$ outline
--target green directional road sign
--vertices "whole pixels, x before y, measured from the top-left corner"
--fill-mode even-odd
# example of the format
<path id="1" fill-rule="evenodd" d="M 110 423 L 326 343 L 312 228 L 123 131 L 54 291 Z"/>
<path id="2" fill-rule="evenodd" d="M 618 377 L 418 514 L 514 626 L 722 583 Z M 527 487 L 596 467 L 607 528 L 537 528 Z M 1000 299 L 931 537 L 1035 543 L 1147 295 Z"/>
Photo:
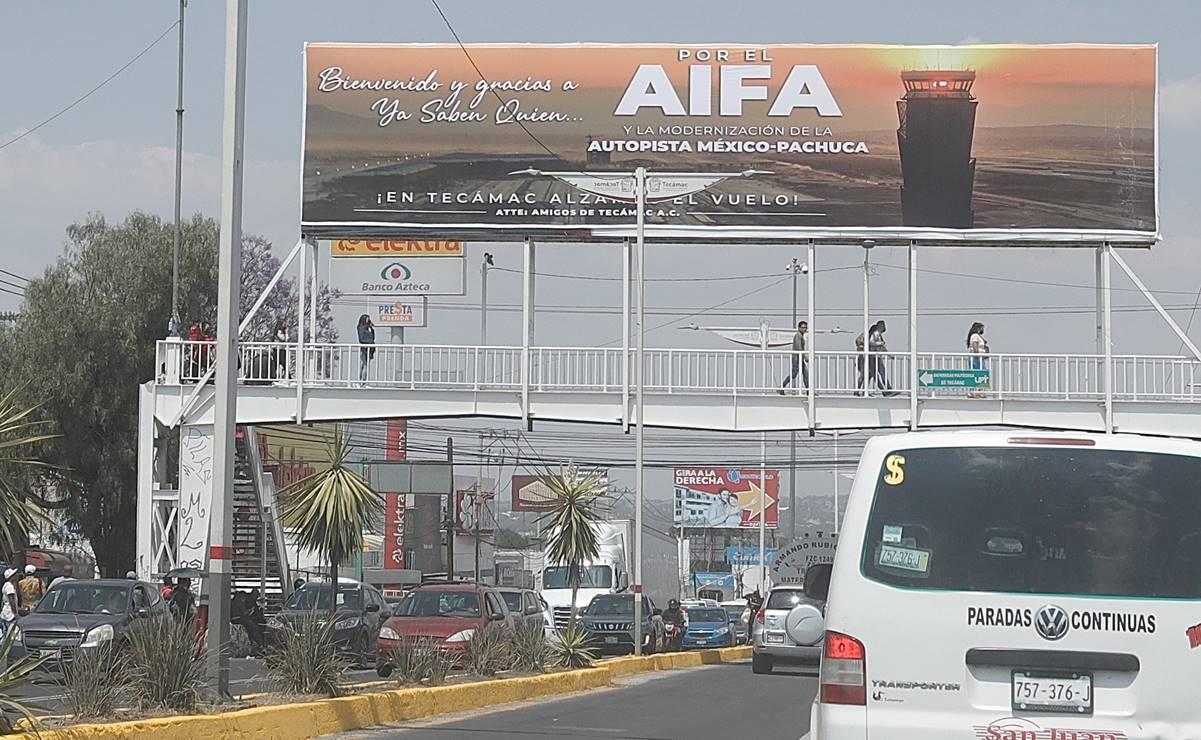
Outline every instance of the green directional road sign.
<path id="1" fill-rule="evenodd" d="M 989 371 L 985 369 L 930 369 L 919 371 L 918 378 L 920 387 L 929 388 L 976 388 L 989 384 Z"/>

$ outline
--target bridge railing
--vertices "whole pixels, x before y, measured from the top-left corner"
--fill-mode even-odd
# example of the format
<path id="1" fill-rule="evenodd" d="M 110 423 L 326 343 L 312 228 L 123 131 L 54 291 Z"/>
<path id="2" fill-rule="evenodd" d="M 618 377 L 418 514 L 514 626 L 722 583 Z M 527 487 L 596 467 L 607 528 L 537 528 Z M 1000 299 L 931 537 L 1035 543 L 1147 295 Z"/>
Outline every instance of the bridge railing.
<path id="1" fill-rule="evenodd" d="M 305 345 L 302 353 L 294 343 L 244 342 L 238 347 L 239 375 L 241 383 L 295 385 L 299 372 L 306 387 L 361 386 L 421 389 L 520 390 L 525 387 L 538 392 L 619 392 L 634 385 L 633 353 L 629 353 L 630 373 L 625 375 L 626 353 L 615 348 L 529 347 L 528 379 L 525 372 L 525 352 L 521 347 L 379 344 L 368 347 L 351 343 Z M 917 353 L 918 398 L 966 396 L 1006 399 L 1103 400 L 1106 393 L 1106 360 L 1100 355 Z M 795 355 L 789 351 L 745 349 L 646 349 L 643 384 L 647 393 L 723 395 L 780 393 L 791 374 Z M 1118 400 L 1155 401 L 1201 401 L 1201 363 L 1191 358 L 1118 354 L 1112 358 L 1112 396 Z M 806 359 L 785 392 L 806 394 L 805 375 L 819 396 L 863 394 L 863 352 L 816 352 L 811 367 Z M 196 383 L 205 378 L 217 353 L 213 343 L 165 341 L 158 344 L 158 364 L 164 382 Z M 909 353 L 870 353 L 866 359 L 868 392 L 910 393 L 911 375 Z M 965 370 L 984 370 L 981 384 L 946 388 L 938 375 Z"/>

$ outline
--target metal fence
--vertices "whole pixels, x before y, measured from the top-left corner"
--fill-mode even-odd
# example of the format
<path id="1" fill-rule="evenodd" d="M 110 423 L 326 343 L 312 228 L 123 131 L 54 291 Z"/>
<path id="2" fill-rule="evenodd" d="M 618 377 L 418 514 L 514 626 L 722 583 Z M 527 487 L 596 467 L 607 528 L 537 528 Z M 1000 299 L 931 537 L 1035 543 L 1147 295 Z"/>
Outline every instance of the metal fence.
<path id="1" fill-rule="evenodd" d="M 536 347 L 480 347 L 437 345 L 360 345 L 351 343 L 305 345 L 302 354 L 294 343 L 244 342 L 238 352 L 240 383 L 294 385 L 301 376 L 305 386 L 483 390 L 619 393 L 634 386 L 633 352 L 607 348 Z M 817 395 L 909 394 L 912 385 L 909 353 L 815 352 L 812 364 L 788 351 L 647 349 L 644 358 L 644 388 L 647 393 L 717 395 L 807 393 L 806 377 Z M 1103 400 L 1106 393 L 1106 360 L 1099 355 L 920 353 L 916 355 L 919 398 L 964 396 L 1056 400 Z M 1112 357 L 1112 396 L 1119 401 L 1195 401 L 1201 376 L 1201 361 L 1179 357 L 1120 355 Z M 163 378 L 176 378 L 185 385 L 206 379 L 217 352 L 212 342 L 163 342 L 158 343 L 158 362 Z M 921 377 L 974 369 L 982 383 L 942 388 L 938 382 L 921 382 Z"/>

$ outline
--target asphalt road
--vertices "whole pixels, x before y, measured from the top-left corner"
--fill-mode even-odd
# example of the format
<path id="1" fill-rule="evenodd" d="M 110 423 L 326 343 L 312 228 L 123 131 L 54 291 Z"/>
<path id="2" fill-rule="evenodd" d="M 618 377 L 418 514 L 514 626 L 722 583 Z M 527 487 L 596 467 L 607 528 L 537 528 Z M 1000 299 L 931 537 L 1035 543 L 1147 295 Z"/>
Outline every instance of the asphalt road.
<path id="1" fill-rule="evenodd" d="M 816 668 L 782 668 L 770 675 L 753 675 L 748 662 L 631 676 L 618 687 L 581 693 L 558 699 L 524 703 L 485 711 L 403 723 L 336 736 L 348 740 L 455 740 L 543 740 L 547 738 L 665 740 L 724 740 L 740 736 L 766 740 L 796 740 L 808 732 L 810 705 L 816 691 Z"/>
<path id="2" fill-rule="evenodd" d="M 33 685 L 23 686 L 13 691 L 12 696 L 24 699 L 33 699 L 42 709 L 33 713 L 40 715 L 56 715 L 69 713 L 71 708 L 61 685 L 61 672 L 55 670 L 35 672 Z M 262 660 L 247 658 L 230 659 L 230 682 L 231 692 L 235 697 L 269 691 L 275 687 L 275 681 L 268 675 Z M 348 671 L 346 678 L 349 684 L 379 680 L 374 669 Z"/>

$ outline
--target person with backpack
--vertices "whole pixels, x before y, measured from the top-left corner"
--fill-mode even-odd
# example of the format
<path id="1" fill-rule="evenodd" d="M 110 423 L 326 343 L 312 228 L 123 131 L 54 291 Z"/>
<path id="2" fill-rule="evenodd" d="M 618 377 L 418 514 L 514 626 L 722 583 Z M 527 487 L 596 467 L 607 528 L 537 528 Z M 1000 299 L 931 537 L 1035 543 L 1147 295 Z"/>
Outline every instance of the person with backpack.
<path id="1" fill-rule="evenodd" d="M 363 313 L 359 318 L 356 329 L 360 348 L 360 370 L 359 377 L 360 381 L 366 381 L 368 377 L 369 362 L 375 355 L 375 333 L 374 326 L 368 314 Z"/>

